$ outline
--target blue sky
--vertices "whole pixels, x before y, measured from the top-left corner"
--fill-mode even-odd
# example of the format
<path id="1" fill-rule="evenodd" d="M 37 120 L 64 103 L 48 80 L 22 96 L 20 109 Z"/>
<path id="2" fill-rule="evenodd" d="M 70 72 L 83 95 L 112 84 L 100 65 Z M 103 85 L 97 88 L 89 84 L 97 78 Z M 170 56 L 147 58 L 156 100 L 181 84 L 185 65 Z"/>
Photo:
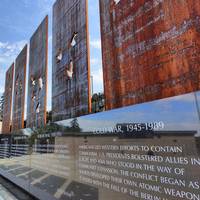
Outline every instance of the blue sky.
<path id="1" fill-rule="evenodd" d="M 48 14 L 49 16 L 49 66 L 48 97 L 48 110 L 52 109 L 51 108 L 51 78 L 52 58 L 51 54 L 52 44 L 52 6 L 55 0 L 1 0 L 0 3 L 0 94 L 4 91 L 5 77 L 5 73 L 6 71 L 15 59 L 20 52 L 24 45 L 29 42 L 29 40 L 32 35 L 45 16 Z M 90 46 L 91 56 L 90 60 L 91 64 L 91 74 L 94 80 L 94 92 L 103 92 L 102 73 L 101 48 L 100 35 L 99 7 L 99 0 L 89 0 L 89 17 L 90 39 Z"/>

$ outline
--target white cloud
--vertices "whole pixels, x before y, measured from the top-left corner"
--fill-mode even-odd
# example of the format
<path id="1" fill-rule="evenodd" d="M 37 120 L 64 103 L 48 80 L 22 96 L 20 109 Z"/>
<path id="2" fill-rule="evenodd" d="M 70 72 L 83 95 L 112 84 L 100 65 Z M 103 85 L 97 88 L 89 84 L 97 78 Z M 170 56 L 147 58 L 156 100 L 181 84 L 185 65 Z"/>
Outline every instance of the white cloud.
<path id="1" fill-rule="evenodd" d="M 92 64 L 90 65 L 95 65 L 99 63 L 99 60 L 95 58 L 91 58 L 90 62 Z"/>
<path id="2" fill-rule="evenodd" d="M 5 76 L 6 72 L 6 68 L 3 68 L 1 65 L 0 67 L 0 94 L 4 92 Z"/>
<path id="3" fill-rule="evenodd" d="M 0 54 L 0 63 L 7 63 L 7 59 L 4 57 L 3 58 Z"/>
<path id="4" fill-rule="evenodd" d="M 99 67 L 102 68 L 102 60 L 98 58 L 92 58 L 91 57 L 90 62 L 92 68 L 96 68 L 97 65 Z"/>
<path id="5" fill-rule="evenodd" d="M 6 72 L 5 67 L 4 69 L 1 65 L 0 67 L 0 76 Z"/>
<path id="6" fill-rule="evenodd" d="M 90 46 L 93 48 L 97 49 L 101 49 L 101 40 L 99 39 L 95 39 L 97 40 L 91 40 L 90 42 Z"/>
<path id="7" fill-rule="evenodd" d="M 96 83 L 102 83 L 103 79 L 103 73 L 101 69 L 97 70 L 92 72 L 93 79 L 94 79 Z"/>
<path id="8" fill-rule="evenodd" d="M 5 48 L 8 44 L 9 43 L 4 43 L 0 42 L 0 48 Z"/>
<path id="9" fill-rule="evenodd" d="M 21 40 L 23 41 L 13 42 L 15 43 L 5 42 L 6 43 L 0 42 L 0 64 L 6 65 L 6 64 L 10 63 L 10 64 L 14 61 L 16 57 L 20 52 L 26 43 L 26 41 L 25 40 Z"/>
<path id="10" fill-rule="evenodd" d="M 92 56 L 90 60 L 91 68 L 91 75 L 93 78 L 93 93 L 96 93 L 103 92 L 103 78 L 102 65 L 102 61 L 101 56 L 99 57 L 94 57 Z"/>
<path id="11" fill-rule="evenodd" d="M 2 86 L 0 86 L 0 95 L 3 94 L 4 90 L 4 87 Z"/>
<path id="12" fill-rule="evenodd" d="M 94 93 L 103 92 L 103 73 L 101 68 L 95 71 L 92 71 L 91 76 L 92 74 L 93 80 L 93 87 L 94 91 L 93 91 Z"/>
<path id="13" fill-rule="evenodd" d="M 15 60 L 17 56 L 20 52 L 26 43 L 26 41 L 22 40 L 23 41 L 13 42 L 15 43 L 7 42 L 0 42 L 0 93 L 2 93 L 4 92 L 5 76 L 7 70 L 10 66 Z"/>

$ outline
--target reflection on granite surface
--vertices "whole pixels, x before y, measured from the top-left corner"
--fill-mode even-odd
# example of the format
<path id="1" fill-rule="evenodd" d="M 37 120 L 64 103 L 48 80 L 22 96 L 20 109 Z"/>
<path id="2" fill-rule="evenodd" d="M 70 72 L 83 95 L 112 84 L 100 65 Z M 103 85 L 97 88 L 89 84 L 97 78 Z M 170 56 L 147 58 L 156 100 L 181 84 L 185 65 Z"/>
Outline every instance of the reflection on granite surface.
<path id="1" fill-rule="evenodd" d="M 193 94 L 190 94 L 153 102 L 146 104 L 133 106 L 59 122 L 55 124 L 50 124 L 43 128 L 30 130 L 16 133 L 11 137 L 3 135 L 0 138 L 0 154 L 2 159 L 0 159 L 0 172 L 16 179 L 17 183 L 21 184 L 28 185 L 30 191 L 37 191 L 33 194 L 37 196 L 40 194 L 48 195 L 49 200 L 62 200 L 66 199 L 73 200 L 108 200 L 112 199 L 119 200 L 146 199 L 165 200 L 200 199 L 199 191 L 200 185 L 199 173 L 200 157 L 199 116 L 198 117 L 197 106 Z M 40 195 L 40 199 L 46 199 L 48 197 Z"/>

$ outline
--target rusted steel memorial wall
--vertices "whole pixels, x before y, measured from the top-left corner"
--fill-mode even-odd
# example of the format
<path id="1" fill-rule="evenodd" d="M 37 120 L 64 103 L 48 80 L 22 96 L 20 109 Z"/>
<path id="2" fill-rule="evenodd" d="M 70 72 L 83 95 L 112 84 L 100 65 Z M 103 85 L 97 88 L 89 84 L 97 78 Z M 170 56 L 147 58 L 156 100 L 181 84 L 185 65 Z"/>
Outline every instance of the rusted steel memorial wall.
<path id="1" fill-rule="evenodd" d="M 106 107 L 109 109 L 155 100 L 199 90 L 200 86 L 200 75 L 199 71 L 200 67 L 200 58 L 199 54 L 200 50 L 200 2 L 195 0 L 184 0 L 180 1 L 168 0 L 153 0 L 149 1 L 139 0 L 134 1 L 130 0 L 121 0 L 117 1 L 109 0 L 100 0 L 101 31 L 102 35 L 103 63 L 104 81 L 104 85 L 106 100 Z"/>
<path id="2" fill-rule="evenodd" d="M 16 131 L 20 129 L 24 128 L 24 124 L 25 108 L 25 104 L 26 76 L 27 55 L 27 45 L 26 45 L 16 59 L 15 66 L 15 77 L 14 81 L 13 106 L 12 128 L 12 131 Z"/>
<path id="3" fill-rule="evenodd" d="M 47 93 L 47 76 L 48 44 L 48 17 L 47 15 L 31 38 L 30 42 L 29 57 L 29 64 L 28 85 L 28 89 L 27 112 L 27 127 L 40 127 L 45 125 L 46 123 L 46 115 Z"/>
<path id="4" fill-rule="evenodd" d="M 53 64 L 52 68 L 53 73 L 52 78 L 52 83 L 53 87 L 52 94 L 52 108 L 53 120 L 56 121 L 84 115 L 89 113 L 91 108 L 90 97 L 90 78 L 89 55 L 89 44 L 88 21 L 88 9 L 87 0 L 72 0 L 74 1 L 57 0 L 53 7 Z"/>
<path id="5" fill-rule="evenodd" d="M 6 73 L 5 86 L 5 90 L 4 97 L 5 99 L 3 113 L 2 131 L 2 133 L 6 134 L 11 132 L 11 127 L 12 119 L 11 121 L 12 113 L 12 99 L 13 85 L 14 67 L 14 62 L 7 71 Z"/>

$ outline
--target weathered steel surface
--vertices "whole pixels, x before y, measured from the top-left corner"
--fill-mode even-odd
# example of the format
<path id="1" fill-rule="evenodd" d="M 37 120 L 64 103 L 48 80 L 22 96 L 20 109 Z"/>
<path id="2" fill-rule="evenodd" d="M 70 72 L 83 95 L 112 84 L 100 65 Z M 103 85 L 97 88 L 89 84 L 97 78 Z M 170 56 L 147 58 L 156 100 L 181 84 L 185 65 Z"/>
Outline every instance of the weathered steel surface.
<path id="1" fill-rule="evenodd" d="M 26 81 L 26 72 L 27 54 L 27 45 L 26 45 L 16 59 L 15 64 L 15 73 L 14 86 L 14 90 L 13 97 L 14 95 L 13 102 L 13 110 L 12 127 L 12 131 L 16 131 L 20 129 L 24 128 L 24 115 L 25 99 Z"/>
<path id="2" fill-rule="evenodd" d="M 200 89 L 200 1 L 190 0 L 121 0 L 117 3 L 112 0 L 100 0 L 101 29 L 102 37 L 103 59 L 103 65 L 106 102 L 106 108 L 109 109 L 168 97 L 195 91 Z"/>
<path id="3" fill-rule="evenodd" d="M 48 17 L 47 15 L 36 31 L 33 35 L 30 41 L 29 60 L 29 64 L 28 87 L 28 91 L 27 114 L 27 127 L 40 127 L 45 125 L 46 123 L 46 115 L 47 93 L 47 63 L 48 55 L 47 57 L 48 49 Z"/>
<path id="4" fill-rule="evenodd" d="M 12 97 L 13 87 L 14 69 L 14 62 L 9 69 L 8 69 L 6 73 L 5 88 L 5 94 L 4 92 L 5 98 L 3 114 L 2 132 L 2 133 L 6 134 L 11 132 L 11 128 L 12 120 L 11 122 L 12 108 Z"/>
<path id="5" fill-rule="evenodd" d="M 88 21 L 88 9 L 87 0 L 57 0 L 53 8 L 53 73 L 52 82 L 53 86 L 52 95 L 52 106 L 53 120 L 56 121 L 66 119 L 83 115 L 89 113 L 91 108 L 90 95 L 90 71 L 89 62 Z"/>

